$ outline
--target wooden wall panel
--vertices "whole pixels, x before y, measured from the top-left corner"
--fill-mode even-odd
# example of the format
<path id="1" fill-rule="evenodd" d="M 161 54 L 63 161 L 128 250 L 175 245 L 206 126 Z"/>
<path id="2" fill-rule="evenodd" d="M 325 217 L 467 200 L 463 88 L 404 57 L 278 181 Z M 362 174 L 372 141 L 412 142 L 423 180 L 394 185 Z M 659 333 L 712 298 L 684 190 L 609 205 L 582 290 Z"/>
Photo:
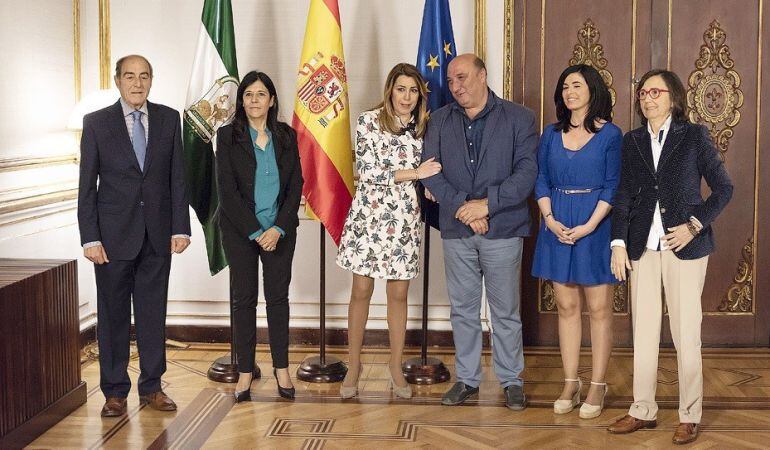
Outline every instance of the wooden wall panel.
<path id="1" fill-rule="evenodd" d="M 508 49 L 504 84 L 506 96 L 533 109 L 544 127 L 555 120 L 553 100 L 554 85 L 573 54 L 579 31 L 590 20 L 599 34 L 595 44 L 601 45 L 616 96 L 614 121 L 626 132 L 639 124 L 632 110 L 634 83 L 650 68 L 669 68 L 679 75 L 686 87 L 704 46 L 704 33 L 718 26 L 725 34 L 724 44 L 730 49 L 723 59 L 732 59 L 743 98 L 738 122 L 731 124 L 733 133 L 724 154 L 727 168 L 736 184 L 733 200 L 714 225 L 718 250 L 711 256 L 703 300 L 704 317 L 703 334 L 704 345 L 767 345 L 770 338 L 770 307 L 760 298 L 770 286 L 763 276 L 761 267 L 767 267 L 769 246 L 767 235 L 768 205 L 762 193 L 768 190 L 767 181 L 762 174 L 762 162 L 768 158 L 759 152 L 767 144 L 762 132 L 762 103 L 767 108 L 768 77 L 761 78 L 761 67 L 768 68 L 768 14 L 765 0 L 650 0 L 604 1 L 560 0 L 509 0 L 504 3 L 510 23 L 505 29 L 505 41 Z M 535 240 L 531 238 L 525 245 L 522 291 L 525 342 L 529 345 L 554 345 L 558 344 L 556 316 L 552 311 L 543 312 L 540 304 L 546 296 L 547 288 L 529 275 Z M 617 345 L 631 346 L 629 314 L 622 312 L 617 315 L 614 338 Z M 712 113 L 719 110 L 721 100 L 712 94 L 708 100 Z M 664 343 L 671 344 L 667 325 L 664 329 Z M 532 216 L 537 221 L 537 205 L 531 201 Z M 725 90 L 710 85 L 708 90 L 718 94 Z M 725 74 L 728 69 L 717 67 L 716 74 Z M 584 343 L 588 342 L 588 329 L 584 326 Z M 725 119 L 716 126 L 717 131 L 724 128 Z M 703 71 L 708 75 L 713 72 L 708 68 Z M 710 192 L 704 185 L 704 196 Z"/>
<path id="2" fill-rule="evenodd" d="M 702 47 L 720 47 L 724 58 L 715 57 L 711 66 L 701 70 L 704 75 L 723 77 L 732 86 L 734 81 L 725 76 L 729 68 L 736 73 L 740 81 L 733 98 L 743 97 L 743 104 L 734 108 L 740 114 L 724 153 L 725 163 L 734 183 L 733 199 L 714 224 L 717 248 L 710 258 L 703 298 L 703 309 L 706 316 L 703 323 L 704 342 L 710 344 L 748 345 L 754 343 L 755 308 L 756 296 L 752 283 L 735 281 L 736 275 L 746 270 L 756 273 L 754 256 L 756 239 L 755 230 L 757 182 L 758 130 L 759 98 L 758 71 L 761 59 L 759 48 L 760 29 L 759 12 L 761 1 L 730 0 L 670 1 L 670 28 L 668 34 L 670 53 L 667 59 L 667 66 L 681 77 L 687 89 L 696 90 L 697 83 L 688 84 L 689 75 L 697 70 L 696 61 L 704 55 Z M 703 99 L 705 106 L 715 112 L 722 111 L 726 104 L 725 92 L 718 83 L 706 84 L 708 97 Z M 722 122 L 715 125 L 717 130 L 726 128 Z M 699 116 L 699 121 L 712 125 Z M 726 64 L 719 64 L 720 59 L 724 59 Z M 710 192 L 704 187 L 704 196 Z"/>

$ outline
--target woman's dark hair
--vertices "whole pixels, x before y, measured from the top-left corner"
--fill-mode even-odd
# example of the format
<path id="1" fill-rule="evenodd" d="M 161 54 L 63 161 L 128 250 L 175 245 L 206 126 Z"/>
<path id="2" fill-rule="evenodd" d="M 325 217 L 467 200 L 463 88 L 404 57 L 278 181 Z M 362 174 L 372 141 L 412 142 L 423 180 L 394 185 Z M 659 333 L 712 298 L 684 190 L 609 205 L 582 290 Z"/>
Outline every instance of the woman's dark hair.
<path id="1" fill-rule="evenodd" d="M 672 103 L 672 112 L 671 110 L 672 121 L 682 123 L 687 121 L 686 92 L 680 79 L 674 72 L 662 69 L 653 69 L 644 74 L 636 86 L 635 93 L 635 110 L 643 126 L 646 126 L 648 122 L 641 109 L 641 102 L 639 99 L 639 92 L 649 78 L 656 76 L 660 76 L 663 80 L 669 92 Z"/>
<path id="2" fill-rule="evenodd" d="M 580 64 L 571 66 L 565 69 L 560 76 L 554 92 L 554 100 L 556 107 L 557 122 L 554 127 L 557 131 L 569 132 L 573 128 L 578 126 L 571 123 L 571 112 L 567 107 L 563 98 L 563 86 L 568 75 L 575 73 L 580 73 L 584 79 L 589 90 L 590 97 L 588 111 L 583 124 L 584 129 L 592 133 L 597 133 L 596 120 L 612 122 L 612 102 L 610 93 L 603 79 L 597 70 L 591 66 Z"/>
<path id="3" fill-rule="evenodd" d="M 290 137 L 288 134 L 289 125 L 278 121 L 279 103 L 276 90 L 274 84 L 268 75 L 263 72 L 253 71 L 249 71 L 242 79 L 238 88 L 236 100 L 236 108 L 233 120 L 233 138 L 243 140 L 251 140 L 248 131 L 248 120 L 243 103 L 243 96 L 246 89 L 257 81 L 261 81 L 267 89 L 270 96 L 273 100 L 273 104 L 268 110 L 266 123 L 267 129 L 271 132 L 276 145 L 286 145 Z"/>

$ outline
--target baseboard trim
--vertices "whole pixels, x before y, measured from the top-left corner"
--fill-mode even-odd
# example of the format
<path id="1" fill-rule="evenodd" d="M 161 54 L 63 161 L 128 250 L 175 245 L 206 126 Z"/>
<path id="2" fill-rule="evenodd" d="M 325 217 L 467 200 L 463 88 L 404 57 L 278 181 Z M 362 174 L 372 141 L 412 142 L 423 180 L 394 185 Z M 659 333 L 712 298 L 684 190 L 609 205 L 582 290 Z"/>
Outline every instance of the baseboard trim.
<path id="1" fill-rule="evenodd" d="M 226 343 L 230 341 L 230 328 L 215 326 L 197 326 L 167 325 L 166 330 L 167 338 L 184 342 Z M 320 330 L 316 328 L 290 328 L 289 341 L 291 345 L 317 345 L 320 341 Z M 370 347 L 385 347 L 389 345 L 388 329 L 371 329 L 365 331 L 364 345 Z M 443 330 L 428 330 L 428 346 L 454 347 L 452 332 Z M 347 345 L 348 329 L 326 329 L 326 344 L 331 345 Z M 422 330 L 407 330 L 405 338 L 405 346 L 421 346 Z M 257 327 L 257 344 L 268 344 L 268 330 L 264 327 Z M 488 332 L 484 332 L 483 341 L 485 346 L 489 346 L 489 337 Z"/>
<path id="2" fill-rule="evenodd" d="M 184 325 L 166 325 L 166 338 L 183 342 L 216 343 L 229 343 L 231 339 L 230 327 L 217 326 Z M 289 339 L 290 345 L 318 345 L 320 341 L 320 330 L 316 328 L 291 328 Z M 364 345 L 371 347 L 387 347 L 389 344 L 388 329 L 371 329 L 365 331 Z M 428 346 L 454 347 L 452 332 L 443 330 L 428 330 Z M 335 329 L 326 329 L 326 344 L 331 345 L 347 345 L 347 329 Z M 90 343 L 96 341 L 96 326 L 92 326 L 80 331 L 80 342 L 81 348 Z M 407 330 L 405 338 L 405 345 L 411 347 L 420 347 L 422 335 L 421 330 Z M 268 344 L 268 330 L 264 327 L 257 327 L 257 344 Z M 485 331 L 483 335 L 483 346 L 489 346 L 489 333 Z M 132 325 L 131 330 L 132 339 L 136 337 Z"/>

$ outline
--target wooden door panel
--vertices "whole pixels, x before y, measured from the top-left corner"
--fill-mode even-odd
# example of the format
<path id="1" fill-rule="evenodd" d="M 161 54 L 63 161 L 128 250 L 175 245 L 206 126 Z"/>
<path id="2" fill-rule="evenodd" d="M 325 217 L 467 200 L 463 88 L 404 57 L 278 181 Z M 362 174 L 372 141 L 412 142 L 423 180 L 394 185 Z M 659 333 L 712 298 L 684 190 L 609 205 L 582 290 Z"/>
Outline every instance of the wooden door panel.
<path id="1" fill-rule="evenodd" d="M 770 332 L 770 307 L 757 300 L 758 286 L 770 286 L 757 272 L 757 261 L 767 261 L 770 239 L 764 238 L 770 230 L 759 226 L 770 214 L 762 206 L 770 203 L 762 193 L 770 187 L 760 168 L 760 162 L 767 158 L 758 151 L 766 140 L 761 132 L 761 98 L 768 106 L 769 77 L 760 77 L 762 61 L 768 67 L 768 43 L 763 56 L 762 43 L 768 41 L 768 14 L 761 1 L 731 0 L 506 0 L 504 96 L 532 108 L 542 128 L 555 120 L 553 93 L 558 76 L 565 67 L 586 55 L 595 67 L 606 70 L 605 76 L 615 94 L 614 122 L 626 131 L 639 125 L 633 111 L 634 80 L 653 67 L 668 67 L 679 75 L 690 93 L 689 102 L 693 120 L 708 125 L 722 148 L 726 166 L 735 184 L 733 200 L 714 224 L 718 248 L 710 258 L 703 298 L 703 345 L 767 345 Z M 535 236 L 525 242 L 522 284 L 522 311 L 525 343 L 529 345 L 558 345 L 557 318 L 549 285 L 530 276 Z M 619 288 L 616 292 L 615 345 L 632 346 L 627 291 Z M 583 342 L 589 342 L 588 320 L 584 317 Z M 530 204 L 533 219 L 539 223 L 537 206 L 533 199 Z M 670 343 L 669 325 L 664 325 L 664 342 Z M 709 48 L 716 56 L 716 64 L 708 64 Z M 710 192 L 704 184 L 704 196 Z"/>
<path id="2" fill-rule="evenodd" d="M 718 248 L 710 257 L 702 301 L 704 314 L 703 329 L 703 343 L 709 345 L 748 345 L 754 343 L 755 302 L 756 298 L 753 286 L 755 267 L 756 218 L 757 172 L 759 93 L 758 72 L 761 56 L 759 49 L 759 1 L 731 0 L 695 0 L 671 2 L 668 38 L 670 51 L 667 62 L 671 70 L 678 74 L 688 90 L 688 108 L 691 120 L 708 126 L 734 183 L 733 199 L 713 225 Z M 711 192 L 704 186 L 704 196 Z"/>

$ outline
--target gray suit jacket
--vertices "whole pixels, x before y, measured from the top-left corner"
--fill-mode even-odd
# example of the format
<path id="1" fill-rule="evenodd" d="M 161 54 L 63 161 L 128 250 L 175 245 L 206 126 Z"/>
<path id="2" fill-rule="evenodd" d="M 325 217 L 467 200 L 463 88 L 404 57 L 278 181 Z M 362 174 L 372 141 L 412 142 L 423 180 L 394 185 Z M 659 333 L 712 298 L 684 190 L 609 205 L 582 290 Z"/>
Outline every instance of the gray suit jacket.
<path id="1" fill-rule="evenodd" d="M 538 135 L 533 112 L 523 106 L 499 98 L 490 90 L 489 95 L 493 96 L 493 106 L 487 117 L 475 173 L 468 154 L 463 122 L 464 110 L 455 103 L 443 107 L 432 113 L 424 141 L 423 161 L 433 157 L 442 164 L 442 172 L 421 181 L 436 198 L 440 206 L 439 218 L 442 238 L 447 239 L 468 237 L 473 235 L 472 229 L 456 219 L 455 214 L 466 200 L 489 198 L 489 230 L 485 237 L 493 239 L 527 236 L 531 233 L 530 216 L 526 200 L 532 191 L 538 173 L 537 158 Z"/>

